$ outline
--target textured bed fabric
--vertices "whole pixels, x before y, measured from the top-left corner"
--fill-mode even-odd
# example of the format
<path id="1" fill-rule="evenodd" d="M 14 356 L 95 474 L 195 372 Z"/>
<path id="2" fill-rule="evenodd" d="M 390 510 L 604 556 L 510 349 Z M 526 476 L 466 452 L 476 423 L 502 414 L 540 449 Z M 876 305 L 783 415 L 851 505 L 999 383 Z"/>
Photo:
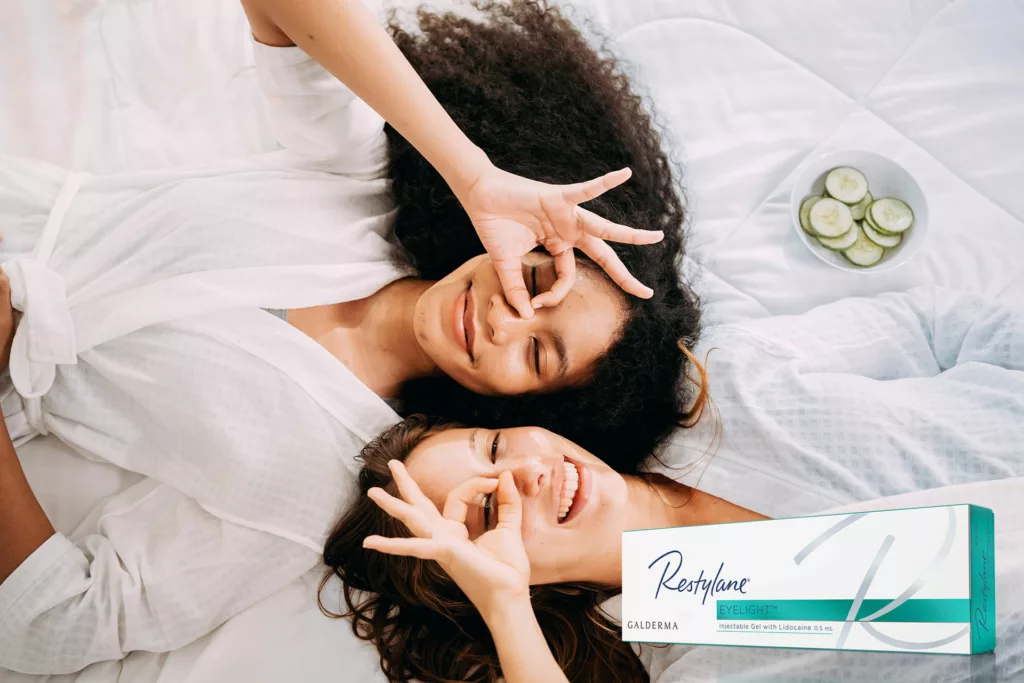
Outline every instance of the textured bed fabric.
<path id="1" fill-rule="evenodd" d="M 676 154 L 684 161 L 692 221 L 689 268 L 708 304 L 709 322 L 746 324 L 755 319 L 802 313 L 835 300 L 934 285 L 1009 303 L 1024 301 L 1024 194 L 1018 191 L 1024 179 L 1024 8 L 1012 0 L 779 0 L 767 4 L 757 0 L 579 0 L 571 4 L 615 39 L 614 47 L 631 65 L 677 144 Z M 234 158 L 274 148 L 266 112 L 258 99 L 245 20 L 234 0 L 9 0 L 0 6 L 0 150 L 96 173 L 162 168 Z M 372 648 L 352 637 L 347 622 L 325 620 L 314 605 L 315 572 L 239 615 L 211 635 L 165 656 L 139 652 L 120 662 L 99 664 L 58 681 L 254 681 L 346 676 L 352 680 L 382 680 Z M 789 226 L 788 191 L 802 161 L 820 153 L 843 148 L 871 149 L 897 161 L 915 177 L 929 199 L 930 239 L 913 262 L 888 274 L 860 275 L 831 270 L 806 251 Z M 994 657 L 960 659 L 906 656 L 831 659 L 818 653 L 745 651 L 699 648 L 652 669 L 660 682 L 794 680 L 805 670 L 809 680 L 1011 681 L 1024 674 L 1020 548 L 1008 527 L 997 527 L 1002 541 L 998 585 L 1004 632 Z M 102 497 L 134 481 L 76 457 L 51 438 L 19 451 L 48 511 L 68 534 Z M 924 504 L 961 501 L 939 490 L 915 499 Z M 814 497 L 836 501 L 836 493 L 824 478 Z M 995 491 L 977 483 L 970 502 L 984 502 Z M 844 471 L 834 481 L 858 481 L 856 472 Z M 0 671 L 0 681 L 34 680 Z"/>
<path id="2" fill-rule="evenodd" d="M 826 508 L 934 488 L 1024 475 L 1024 371 L 1024 302 L 1006 303 L 979 295 L 935 287 L 923 287 L 904 292 L 843 299 L 795 316 L 775 316 L 717 326 L 709 331 L 700 351 L 708 353 L 709 392 L 715 407 L 698 427 L 678 434 L 653 469 L 699 486 L 703 490 L 772 517 L 814 514 Z"/>

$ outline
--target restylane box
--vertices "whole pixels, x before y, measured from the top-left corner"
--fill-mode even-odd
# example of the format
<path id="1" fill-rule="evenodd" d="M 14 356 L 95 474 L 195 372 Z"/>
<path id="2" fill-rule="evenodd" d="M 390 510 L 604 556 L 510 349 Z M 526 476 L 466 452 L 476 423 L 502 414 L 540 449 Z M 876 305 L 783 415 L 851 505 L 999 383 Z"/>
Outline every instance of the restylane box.
<path id="1" fill-rule="evenodd" d="M 995 595 L 994 518 L 990 509 L 967 505 L 955 505 L 623 532 L 623 640 L 633 642 L 963 654 L 987 653 L 995 648 Z"/>

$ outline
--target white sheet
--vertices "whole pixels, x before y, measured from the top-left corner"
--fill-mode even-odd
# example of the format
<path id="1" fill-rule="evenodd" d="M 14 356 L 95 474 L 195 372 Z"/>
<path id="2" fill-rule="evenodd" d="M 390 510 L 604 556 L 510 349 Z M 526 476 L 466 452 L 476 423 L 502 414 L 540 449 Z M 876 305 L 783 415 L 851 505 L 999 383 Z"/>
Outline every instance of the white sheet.
<path id="1" fill-rule="evenodd" d="M 803 311 L 829 300 L 932 283 L 1014 301 L 1024 299 L 1024 193 L 1019 193 L 1024 173 L 1024 8 L 1011 0 L 832 0 L 810 3 L 799 0 L 702 2 L 698 0 L 579 0 L 577 4 L 618 40 L 618 50 L 633 63 L 684 153 L 694 223 L 691 244 L 712 320 L 729 321 Z M 0 3 L 0 150 L 95 172 L 153 168 L 239 156 L 270 146 L 264 113 L 256 97 L 243 15 L 234 0 L 7 0 Z M 893 157 L 914 175 L 930 199 L 932 236 L 916 261 L 884 275 L 855 275 L 829 269 L 804 250 L 788 225 L 788 186 L 800 161 L 817 152 L 848 147 L 872 149 Z M 199 681 L 320 677 L 375 681 L 373 649 L 344 634 L 348 624 L 323 619 L 312 603 L 312 586 L 298 582 L 191 646 L 167 655 L 136 653 L 123 662 L 91 666 L 77 681 Z M 133 479 L 72 456 L 51 440 L 19 453 L 50 514 L 69 532 L 95 501 L 82 491 L 111 492 Z M 1000 642 L 997 679 L 982 657 L 930 669 L 900 664 L 900 655 L 870 660 L 871 669 L 851 665 L 852 679 L 963 680 L 1010 680 L 1022 672 L 1024 656 Z M 724 680 L 763 680 L 762 674 L 788 681 L 786 658 L 739 657 L 729 650 L 699 659 Z M 1021 563 L 1004 562 L 999 562 L 999 604 L 1020 606 Z"/>

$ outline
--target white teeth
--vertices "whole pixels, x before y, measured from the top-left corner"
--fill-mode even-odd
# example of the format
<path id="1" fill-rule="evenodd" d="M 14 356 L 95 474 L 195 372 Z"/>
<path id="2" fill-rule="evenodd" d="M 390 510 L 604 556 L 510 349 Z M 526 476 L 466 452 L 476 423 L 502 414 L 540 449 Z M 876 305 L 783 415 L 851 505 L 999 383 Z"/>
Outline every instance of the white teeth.
<path id="1" fill-rule="evenodd" d="M 564 461 L 565 479 L 558 512 L 558 519 L 561 520 L 567 516 L 573 504 L 574 498 L 579 486 L 579 473 L 576 467 L 568 462 Z"/>

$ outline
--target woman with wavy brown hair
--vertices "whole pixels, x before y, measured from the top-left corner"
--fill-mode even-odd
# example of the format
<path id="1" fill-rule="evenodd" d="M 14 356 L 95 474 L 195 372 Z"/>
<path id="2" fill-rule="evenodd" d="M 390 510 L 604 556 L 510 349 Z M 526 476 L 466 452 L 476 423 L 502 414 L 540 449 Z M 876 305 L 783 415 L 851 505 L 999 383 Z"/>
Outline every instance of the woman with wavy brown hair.
<path id="1" fill-rule="evenodd" d="M 503 678 L 510 683 L 560 681 L 647 681 L 647 674 L 635 652 L 620 638 L 618 625 L 600 606 L 621 587 L 621 534 L 624 530 L 764 519 L 761 515 L 659 475 L 621 475 L 578 445 L 539 427 L 492 430 L 462 427 L 417 417 L 394 427 L 363 450 L 359 501 L 339 522 L 325 547 L 324 561 L 342 582 L 347 610 L 357 635 L 376 644 L 384 671 L 392 681 L 465 681 L 493 683 Z M 322 603 L 320 608 L 332 616 L 341 616 Z"/>

